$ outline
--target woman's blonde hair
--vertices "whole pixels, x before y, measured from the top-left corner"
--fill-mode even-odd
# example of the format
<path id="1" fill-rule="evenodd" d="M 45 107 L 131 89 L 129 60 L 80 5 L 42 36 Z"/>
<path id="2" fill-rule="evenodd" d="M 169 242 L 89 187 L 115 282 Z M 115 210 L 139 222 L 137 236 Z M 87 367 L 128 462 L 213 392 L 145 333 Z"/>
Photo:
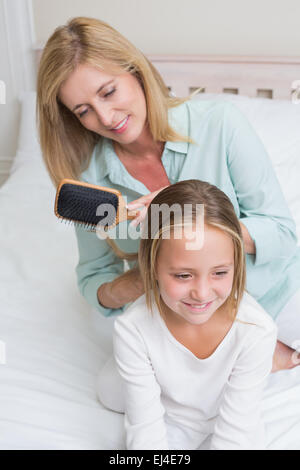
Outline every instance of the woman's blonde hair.
<path id="1" fill-rule="evenodd" d="M 40 143 L 45 163 L 53 183 L 57 186 L 61 179 L 68 178 L 79 179 L 80 173 L 88 166 L 93 149 L 101 136 L 85 128 L 74 114 L 59 100 L 59 93 L 61 85 L 79 65 L 83 64 L 93 66 L 101 70 L 108 70 L 114 73 L 128 72 L 135 75 L 142 87 L 146 98 L 148 124 L 154 140 L 159 142 L 172 141 L 191 141 L 188 137 L 179 135 L 170 126 L 168 122 L 168 109 L 179 105 L 188 99 L 171 97 L 168 89 L 157 70 L 141 52 L 116 30 L 107 24 L 97 19 L 82 17 L 76 17 L 69 21 L 66 25 L 58 27 L 47 41 L 39 65 L 37 84 L 37 112 Z"/>
<path id="2" fill-rule="evenodd" d="M 138 259 L 140 272 L 143 280 L 147 306 L 151 313 L 154 300 L 162 316 L 163 310 L 156 274 L 157 261 L 163 235 L 166 229 L 170 229 L 170 234 L 178 224 L 178 220 L 173 212 L 170 212 L 166 222 L 162 216 L 159 221 L 151 216 L 151 207 L 155 204 L 160 206 L 165 203 L 169 208 L 175 204 L 180 206 L 182 215 L 186 206 L 191 208 L 193 224 L 197 219 L 197 205 L 204 204 L 204 225 L 215 227 L 229 235 L 233 243 L 234 251 L 234 275 L 231 293 L 225 302 L 234 320 L 245 289 L 246 279 L 246 268 L 242 234 L 240 224 L 230 200 L 226 194 L 213 185 L 199 180 L 186 180 L 174 184 L 161 191 L 152 201 L 148 209 L 145 224 L 149 236 L 141 239 L 139 248 Z M 184 226 L 185 220 L 182 216 L 180 224 Z M 157 224 L 153 230 L 153 223 Z"/>

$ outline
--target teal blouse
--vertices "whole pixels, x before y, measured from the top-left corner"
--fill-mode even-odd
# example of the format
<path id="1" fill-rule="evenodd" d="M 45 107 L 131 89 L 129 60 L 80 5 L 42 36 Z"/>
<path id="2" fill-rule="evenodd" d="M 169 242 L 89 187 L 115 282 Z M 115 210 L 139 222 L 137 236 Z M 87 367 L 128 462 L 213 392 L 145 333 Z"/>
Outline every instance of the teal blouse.
<path id="1" fill-rule="evenodd" d="M 270 160 L 262 143 L 248 121 L 235 105 L 229 102 L 192 100 L 169 110 L 169 122 L 182 135 L 190 136 L 195 143 L 177 142 L 166 142 L 162 157 L 162 162 L 171 184 L 181 180 L 194 179 L 203 180 L 215 185 L 227 194 L 231 201 L 238 217 L 247 228 L 256 246 L 256 255 L 246 254 L 247 272 L 247 290 L 265 309 L 274 319 L 290 298 L 300 287 L 300 248 L 297 244 L 296 226 L 284 198 Z M 124 262 L 117 258 L 105 241 L 98 238 L 95 232 L 89 232 L 81 227 L 75 227 L 80 259 L 76 268 L 79 290 L 89 303 L 105 316 L 121 314 L 128 304 L 119 309 L 105 308 L 98 303 L 97 290 L 102 283 L 111 281 L 124 271 Z M 81 175 L 82 181 L 120 190 L 123 196 L 130 202 L 150 192 L 145 185 L 130 175 L 115 153 L 111 141 L 104 138 L 95 146 L 88 168 Z M 121 249 L 127 252 L 138 252 L 139 240 L 122 236 L 114 240 Z M 127 232 L 129 222 L 125 221 L 121 233 Z"/>

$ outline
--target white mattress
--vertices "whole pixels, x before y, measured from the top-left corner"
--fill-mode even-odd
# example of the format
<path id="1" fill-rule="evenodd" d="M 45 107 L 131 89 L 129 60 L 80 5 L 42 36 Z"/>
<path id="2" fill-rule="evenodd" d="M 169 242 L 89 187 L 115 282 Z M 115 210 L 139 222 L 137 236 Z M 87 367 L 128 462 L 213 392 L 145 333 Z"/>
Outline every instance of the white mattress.
<path id="1" fill-rule="evenodd" d="M 0 191 L 0 212 L 2 222 L 0 228 L 1 269 L 0 274 L 0 341 L 5 341 L 6 363 L 0 365 L 0 449 L 124 449 L 123 415 L 105 410 L 96 398 L 96 379 L 100 369 L 112 351 L 111 333 L 113 320 L 104 318 L 90 308 L 78 292 L 74 270 L 77 262 L 77 247 L 73 228 L 58 221 L 53 214 L 55 192 L 43 166 L 39 152 L 27 148 L 18 152 L 13 173 Z M 263 406 L 269 449 L 300 449 L 300 367 L 270 375 L 268 387 L 265 391 Z M 295 209 L 300 200 L 294 194 Z"/>

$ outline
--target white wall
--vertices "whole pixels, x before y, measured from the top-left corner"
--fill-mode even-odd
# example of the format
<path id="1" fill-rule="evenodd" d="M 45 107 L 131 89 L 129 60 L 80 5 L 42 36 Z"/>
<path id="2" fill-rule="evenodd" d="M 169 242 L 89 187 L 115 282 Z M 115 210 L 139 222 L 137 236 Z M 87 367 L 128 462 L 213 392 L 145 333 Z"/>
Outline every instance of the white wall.
<path id="1" fill-rule="evenodd" d="M 76 16 L 92 16 L 106 21 L 125 35 L 146 54 L 230 54 L 253 55 L 300 55 L 300 0 L 294 0 L 50 0 L 33 0 L 34 13 L 37 41 L 44 43 L 56 26 L 63 24 L 70 18 Z"/>

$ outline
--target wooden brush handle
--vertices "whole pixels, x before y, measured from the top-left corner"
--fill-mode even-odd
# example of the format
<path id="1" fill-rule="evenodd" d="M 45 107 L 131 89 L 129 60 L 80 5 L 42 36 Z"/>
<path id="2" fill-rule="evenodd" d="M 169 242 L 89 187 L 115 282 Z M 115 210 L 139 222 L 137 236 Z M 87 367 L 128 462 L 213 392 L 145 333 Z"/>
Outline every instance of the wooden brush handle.
<path id="1" fill-rule="evenodd" d="M 132 220 L 138 215 L 139 211 L 127 210 L 127 218 L 128 220 Z"/>
<path id="2" fill-rule="evenodd" d="M 118 224 L 121 222 L 128 220 L 132 220 L 138 215 L 139 211 L 133 210 L 128 210 L 126 207 L 125 201 L 120 192 L 119 199 L 119 203 L 118 212 L 116 220 L 116 224 Z"/>

